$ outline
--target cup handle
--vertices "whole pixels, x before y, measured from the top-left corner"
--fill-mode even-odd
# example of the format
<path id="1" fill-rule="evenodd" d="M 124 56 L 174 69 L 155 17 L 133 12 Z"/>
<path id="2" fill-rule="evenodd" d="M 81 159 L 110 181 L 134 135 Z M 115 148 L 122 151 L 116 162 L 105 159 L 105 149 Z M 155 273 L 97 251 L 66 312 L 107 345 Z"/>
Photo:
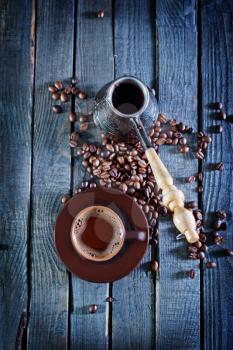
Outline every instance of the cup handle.
<path id="1" fill-rule="evenodd" d="M 125 240 L 127 241 L 128 240 L 137 240 L 143 242 L 145 242 L 147 238 L 147 236 L 146 232 L 142 231 L 126 231 L 126 236 Z"/>

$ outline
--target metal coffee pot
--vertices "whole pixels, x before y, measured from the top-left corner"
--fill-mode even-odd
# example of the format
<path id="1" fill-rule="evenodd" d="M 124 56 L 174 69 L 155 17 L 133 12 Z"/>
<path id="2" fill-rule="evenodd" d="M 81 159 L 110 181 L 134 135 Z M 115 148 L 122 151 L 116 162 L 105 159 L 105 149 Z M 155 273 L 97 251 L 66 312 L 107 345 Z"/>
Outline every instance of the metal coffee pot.
<path id="1" fill-rule="evenodd" d="M 198 241 L 199 237 L 196 231 L 196 224 L 193 214 L 188 210 L 184 208 L 184 194 L 173 185 L 173 179 L 152 146 L 147 134 L 148 129 L 153 125 L 154 121 L 158 114 L 158 107 L 156 99 L 149 88 L 140 80 L 131 76 L 123 76 L 105 85 L 98 93 L 96 97 L 93 115 L 95 124 L 105 132 L 127 139 L 129 133 L 134 132 L 137 136 L 145 150 L 145 154 L 152 169 L 153 174 L 160 189 L 162 189 L 163 201 L 167 208 L 173 212 L 173 221 L 178 230 L 185 235 L 188 242 L 193 243 Z"/>

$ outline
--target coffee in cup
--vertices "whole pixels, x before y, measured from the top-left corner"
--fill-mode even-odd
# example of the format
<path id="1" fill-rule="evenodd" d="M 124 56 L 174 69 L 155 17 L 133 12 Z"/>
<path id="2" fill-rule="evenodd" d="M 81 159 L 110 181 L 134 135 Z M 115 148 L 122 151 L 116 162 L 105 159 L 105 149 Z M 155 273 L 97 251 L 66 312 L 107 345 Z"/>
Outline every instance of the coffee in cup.
<path id="1" fill-rule="evenodd" d="M 78 213 L 73 222 L 71 229 L 71 237 L 72 243 L 75 249 L 80 255 L 89 260 L 98 261 L 105 261 L 114 257 L 121 249 L 123 245 L 125 236 L 125 230 L 123 222 L 117 213 L 108 207 L 102 206 L 92 206 L 84 209 Z"/>

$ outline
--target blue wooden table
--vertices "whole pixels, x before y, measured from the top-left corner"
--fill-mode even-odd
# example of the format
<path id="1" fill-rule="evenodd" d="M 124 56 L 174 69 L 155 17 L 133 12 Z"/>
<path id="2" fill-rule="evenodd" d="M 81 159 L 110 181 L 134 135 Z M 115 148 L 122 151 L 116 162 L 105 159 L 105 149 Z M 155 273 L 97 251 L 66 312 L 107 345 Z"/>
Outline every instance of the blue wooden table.
<path id="1" fill-rule="evenodd" d="M 0 349 L 14 349 L 19 324 L 21 318 L 22 333 L 28 349 L 36 350 L 55 349 L 156 349 L 161 350 L 184 349 L 233 350 L 233 258 L 221 256 L 221 248 L 210 247 L 207 258 L 217 262 L 216 270 L 205 270 L 205 264 L 186 259 L 186 242 L 174 239 L 177 233 L 170 221 L 162 220 L 159 225 L 159 272 L 154 277 L 147 266 L 156 252 L 151 248 L 138 268 L 125 278 L 113 284 L 92 284 L 81 280 L 67 272 L 55 253 L 53 230 L 62 195 L 73 189 L 80 180 L 79 161 L 72 162 L 68 143 L 70 128 L 67 114 L 70 109 L 70 101 L 66 106 L 63 114 L 54 117 L 48 92 L 48 84 L 58 79 L 67 80 L 76 75 L 90 99 L 81 105 L 81 111 L 86 112 L 91 108 L 93 96 L 103 84 L 125 73 L 137 76 L 156 90 L 161 111 L 171 117 L 184 122 L 196 129 L 211 132 L 214 124 L 222 124 L 210 108 L 210 102 L 221 101 L 228 116 L 221 137 L 214 133 L 205 161 L 199 161 L 191 156 L 175 155 L 167 148 L 161 152 L 161 158 L 169 167 L 176 181 L 185 193 L 187 200 L 197 200 L 207 216 L 219 208 L 228 212 L 227 229 L 224 233 L 225 245 L 233 249 L 232 195 L 233 101 L 233 2 L 229 0 L 126 0 L 63 0 L 2 0 L 0 6 L 0 144 L 0 197 Z M 188 185 L 183 181 L 187 176 L 196 174 L 199 169 L 204 171 L 204 192 L 197 195 L 196 184 Z M 223 172 L 213 172 L 210 165 L 222 160 L 225 165 Z M 87 312 L 89 304 L 98 304 L 98 310 L 94 315 Z M 194 280 L 187 278 L 187 272 L 195 268 L 197 275 Z M 98 19 L 96 14 L 102 8 L 105 14 L 104 19 Z M 113 304 L 105 301 L 110 294 L 114 299 Z"/>

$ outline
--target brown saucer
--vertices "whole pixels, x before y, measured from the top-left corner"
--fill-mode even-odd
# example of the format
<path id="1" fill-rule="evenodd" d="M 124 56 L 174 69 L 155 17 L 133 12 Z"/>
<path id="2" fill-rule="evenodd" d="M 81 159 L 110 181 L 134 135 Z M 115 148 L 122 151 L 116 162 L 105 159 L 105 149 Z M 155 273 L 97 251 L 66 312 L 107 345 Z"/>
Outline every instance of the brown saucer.
<path id="1" fill-rule="evenodd" d="M 55 232 L 55 243 L 58 254 L 63 262 L 69 270 L 82 279 L 92 282 L 111 282 L 119 279 L 129 274 L 138 264 L 145 254 L 148 242 L 148 224 L 145 216 L 142 210 L 134 201 L 131 197 L 118 190 L 107 188 L 88 189 L 83 192 L 76 195 L 68 201 L 57 217 Z M 124 222 L 126 231 L 144 231 L 146 234 L 146 240 L 142 241 L 135 239 L 127 239 L 127 232 L 125 242 L 120 252 L 110 260 L 99 262 L 95 262 L 84 258 L 77 253 L 72 244 L 70 234 L 72 223 L 76 215 L 83 209 L 93 205 L 100 205 L 107 206 L 116 212 Z"/>

